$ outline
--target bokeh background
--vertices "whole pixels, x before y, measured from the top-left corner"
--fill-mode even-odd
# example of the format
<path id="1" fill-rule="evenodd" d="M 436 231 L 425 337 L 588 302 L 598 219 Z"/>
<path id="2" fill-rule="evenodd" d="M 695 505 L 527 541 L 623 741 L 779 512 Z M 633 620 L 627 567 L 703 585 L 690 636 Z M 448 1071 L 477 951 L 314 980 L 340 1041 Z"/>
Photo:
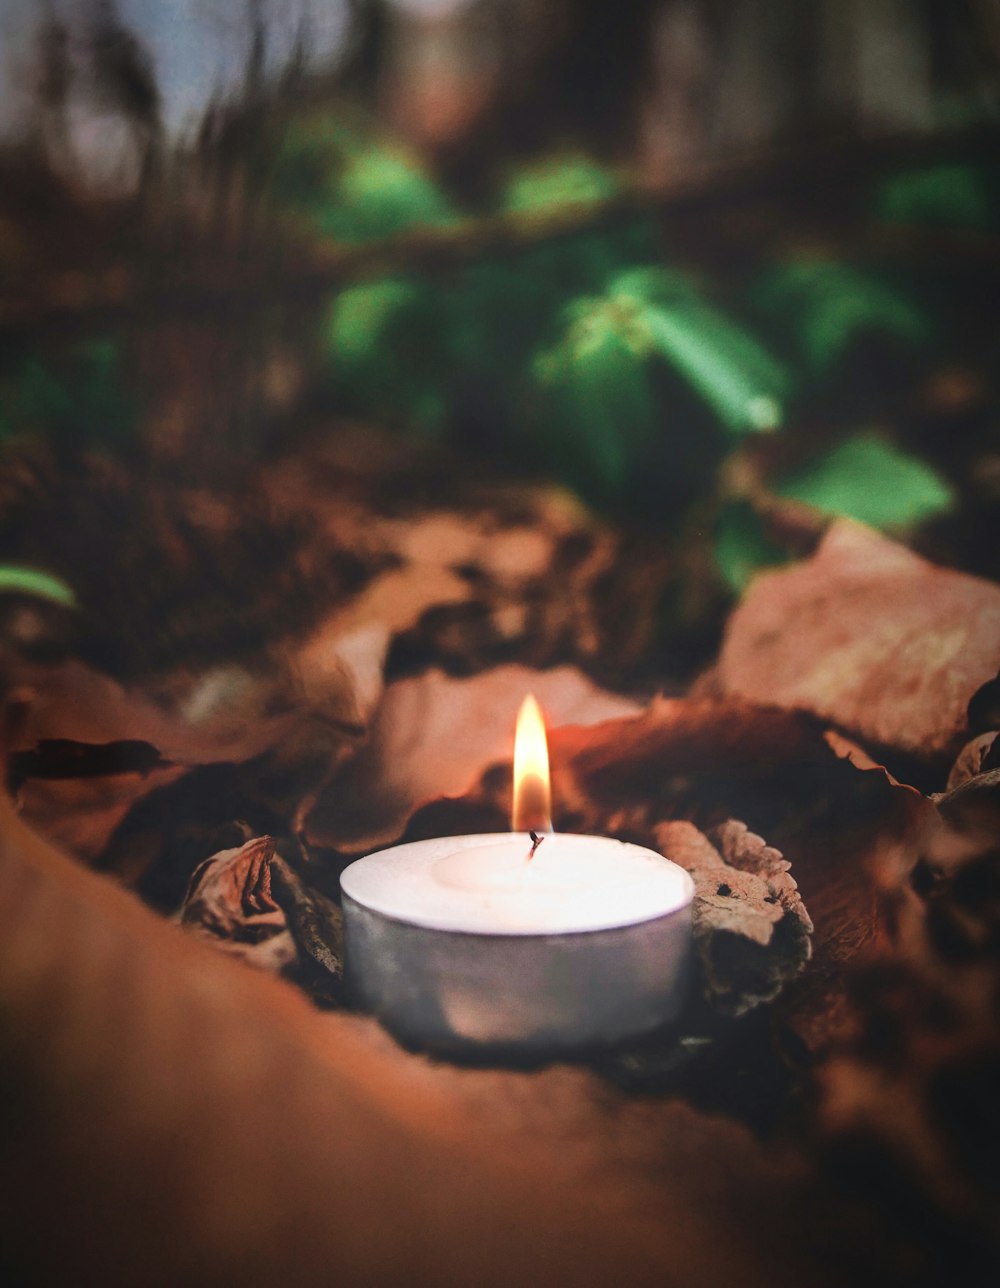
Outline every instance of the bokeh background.
<path id="1" fill-rule="evenodd" d="M 94 451 L 212 477 L 368 426 L 439 453 L 441 487 L 451 474 L 558 481 L 622 524 L 641 527 L 678 556 L 671 629 L 679 653 L 701 658 L 727 606 L 757 568 L 800 554 L 831 513 L 848 514 L 903 537 L 941 561 L 989 573 L 1000 480 L 996 445 L 1000 196 L 997 142 L 1000 5 L 994 0 L 816 0 L 640 0 L 619 6 L 568 0 L 65 0 L 0 0 L 0 434 L 15 451 L 34 442 L 65 464 Z"/>

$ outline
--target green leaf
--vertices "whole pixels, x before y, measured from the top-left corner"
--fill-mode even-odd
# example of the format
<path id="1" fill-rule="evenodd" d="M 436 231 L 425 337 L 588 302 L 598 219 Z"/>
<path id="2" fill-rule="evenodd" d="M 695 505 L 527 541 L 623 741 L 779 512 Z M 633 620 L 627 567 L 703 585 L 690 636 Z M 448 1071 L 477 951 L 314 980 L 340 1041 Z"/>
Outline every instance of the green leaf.
<path id="1" fill-rule="evenodd" d="M 904 529 L 949 510 L 955 502 L 954 490 L 930 466 L 900 450 L 872 432 L 851 438 L 775 488 L 778 495 L 807 503 L 824 512 L 852 517 L 880 529 Z"/>
<path id="2" fill-rule="evenodd" d="M 445 196 L 413 158 L 393 149 L 372 147 L 361 155 L 348 160 L 334 189 L 334 201 L 320 220 L 322 229 L 344 241 L 360 241 L 387 236 L 417 226 L 441 226 L 454 222 L 456 216 Z"/>
<path id="3" fill-rule="evenodd" d="M 662 269 L 640 269 L 620 275 L 611 284 L 612 299 L 639 309 L 649 346 L 669 362 L 712 408 L 723 424 L 734 434 L 774 431 L 781 425 L 790 378 L 786 370 L 747 329 L 707 301 L 694 283 L 682 275 Z"/>
<path id="4" fill-rule="evenodd" d="M 410 307 L 419 302 L 420 291 L 412 281 L 393 277 L 346 289 L 339 294 L 332 304 L 328 321 L 327 336 L 330 348 L 338 361 L 345 365 L 357 365 L 371 360 L 394 322 Z"/>
<path id="5" fill-rule="evenodd" d="M 627 309 L 603 298 L 578 300 L 567 311 L 567 328 L 559 344 L 535 356 L 532 373 L 544 400 L 544 420 L 556 436 L 556 457 L 565 473 L 584 493 L 621 491 L 636 454 L 656 430 L 657 414 L 649 379 L 648 342 L 638 310 Z"/>
<path id="6" fill-rule="evenodd" d="M 932 330 L 927 315 L 909 296 L 886 279 L 833 261 L 795 261 L 771 270 L 753 292 L 754 300 L 800 356 L 810 377 L 821 380 L 830 377 L 850 346 L 865 335 L 886 334 L 910 347 L 922 346 L 931 338 Z"/>
<path id="7" fill-rule="evenodd" d="M 11 593 L 36 597 L 66 607 L 76 607 L 75 594 L 69 585 L 61 579 L 46 572 L 18 565 L 0 564 L 0 593 Z"/>
<path id="8" fill-rule="evenodd" d="M 361 284 L 341 292 L 330 305 L 324 336 L 333 390 L 343 408 L 355 414 L 386 420 L 427 433 L 438 432 L 447 416 L 449 387 L 455 363 L 449 342 L 449 300 L 430 285 L 399 277 Z"/>
<path id="9" fill-rule="evenodd" d="M 550 159 L 519 171 L 512 176 L 501 196 L 500 207 L 510 213 L 527 214 L 551 213 L 563 210 L 594 205 L 611 198 L 619 192 L 620 186 L 614 173 L 585 157 L 571 156 Z"/>
<path id="10" fill-rule="evenodd" d="M 681 303 L 692 303 L 702 298 L 700 290 L 694 279 L 683 273 L 658 266 L 645 266 L 629 269 L 618 274 L 609 284 L 609 292 L 616 297 L 627 298 L 637 304 L 660 306 L 676 306 Z"/>
<path id="11" fill-rule="evenodd" d="M 42 358 L 29 352 L 4 383 L 4 420 L 9 434 L 26 430 L 40 433 L 65 443 L 80 444 L 96 440 L 106 442 L 122 441 L 134 431 L 136 419 L 135 400 L 124 374 L 120 343 L 114 337 L 101 336 L 69 345 L 66 349 Z"/>
<path id="12" fill-rule="evenodd" d="M 910 224 L 935 224 L 959 228 L 987 228 L 993 223 L 993 202 L 983 171 L 974 165 L 946 164 L 892 175 L 882 181 L 875 195 L 876 216 L 888 222 Z"/>
<path id="13" fill-rule="evenodd" d="M 707 309 L 681 306 L 673 310 L 663 308 L 649 311 L 645 319 L 654 346 L 681 374 L 713 409 L 725 426 L 733 433 L 771 432 L 779 428 L 783 417 L 780 380 L 762 375 L 766 356 L 751 350 L 750 355 L 743 351 L 752 345 L 750 338 L 734 332 L 727 320 Z"/>
<path id="14" fill-rule="evenodd" d="M 657 269 L 631 271 L 614 277 L 607 295 L 578 299 L 564 311 L 566 330 L 558 344 L 537 354 L 532 367 L 536 386 L 546 394 L 546 416 L 574 446 L 577 485 L 592 496 L 594 489 L 620 494 L 642 461 L 660 463 L 653 468 L 667 468 L 663 441 L 669 412 L 659 401 L 658 365 L 667 364 L 689 383 L 733 434 L 775 429 L 780 423 L 786 375 L 782 367 L 737 323 L 702 300 L 698 289 L 685 278 Z M 691 451 L 679 458 L 692 459 Z"/>
<path id="15" fill-rule="evenodd" d="M 357 243 L 390 236 L 410 228 L 449 225 L 458 218 L 455 209 L 415 155 L 400 144 L 378 138 L 370 128 L 348 125 L 327 111 L 308 116 L 290 126 L 282 139 L 270 181 L 271 198 L 278 206 L 299 210 L 321 234 L 346 243 Z"/>
<path id="16" fill-rule="evenodd" d="M 720 515 L 716 525 L 714 554 L 716 564 L 726 584 L 735 592 L 742 592 L 755 573 L 763 568 L 787 561 L 789 555 L 767 537 L 759 516 L 749 503 L 739 502 L 727 506 Z"/>

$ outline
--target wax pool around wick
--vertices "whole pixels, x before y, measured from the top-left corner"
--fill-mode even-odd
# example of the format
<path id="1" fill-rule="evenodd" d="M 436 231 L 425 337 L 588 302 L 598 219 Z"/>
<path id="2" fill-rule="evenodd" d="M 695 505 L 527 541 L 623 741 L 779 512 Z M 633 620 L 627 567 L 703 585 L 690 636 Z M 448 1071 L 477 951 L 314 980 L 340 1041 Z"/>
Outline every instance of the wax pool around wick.
<path id="1" fill-rule="evenodd" d="M 348 867 L 340 878 L 346 895 L 382 914 L 425 927 L 479 934 L 539 934 L 597 930 L 653 919 L 690 903 L 693 883 L 684 871 L 653 852 L 612 839 L 548 832 L 533 853 L 527 832 L 445 838 L 406 844 L 367 857 Z"/>

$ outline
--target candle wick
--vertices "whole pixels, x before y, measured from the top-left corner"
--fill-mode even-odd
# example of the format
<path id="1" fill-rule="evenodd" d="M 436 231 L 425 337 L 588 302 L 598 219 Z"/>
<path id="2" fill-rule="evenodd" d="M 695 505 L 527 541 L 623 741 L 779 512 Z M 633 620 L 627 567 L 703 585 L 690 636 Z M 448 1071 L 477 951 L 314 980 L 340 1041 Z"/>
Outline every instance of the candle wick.
<path id="1" fill-rule="evenodd" d="M 532 842 L 532 847 L 528 857 L 529 862 L 533 858 L 538 848 L 545 838 L 545 835 L 540 835 L 533 830 L 529 830 L 529 836 Z"/>

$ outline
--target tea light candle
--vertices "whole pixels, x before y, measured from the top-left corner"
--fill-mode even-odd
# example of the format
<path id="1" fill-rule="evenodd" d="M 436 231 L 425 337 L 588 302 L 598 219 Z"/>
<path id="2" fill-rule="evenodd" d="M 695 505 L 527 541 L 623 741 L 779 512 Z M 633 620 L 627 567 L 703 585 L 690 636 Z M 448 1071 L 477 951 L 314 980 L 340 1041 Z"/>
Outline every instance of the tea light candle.
<path id="1" fill-rule="evenodd" d="M 407 1044 L 441 1050 L 495 1049 L 538 1055 L 613 1043 L 664 1025 L 676 1015 L 684 999 L 690 954 L 693 882 L 683 869 L 650 850 L 608 838 L 547 832 L 549 778 L 544 729 L 536 704 L 529 698 L 522 709 L 515 746 L 515 832 L 434 839 L 392 847 L 351 864 L 342 874 L 347 978 L 358 1001 Z"/>

